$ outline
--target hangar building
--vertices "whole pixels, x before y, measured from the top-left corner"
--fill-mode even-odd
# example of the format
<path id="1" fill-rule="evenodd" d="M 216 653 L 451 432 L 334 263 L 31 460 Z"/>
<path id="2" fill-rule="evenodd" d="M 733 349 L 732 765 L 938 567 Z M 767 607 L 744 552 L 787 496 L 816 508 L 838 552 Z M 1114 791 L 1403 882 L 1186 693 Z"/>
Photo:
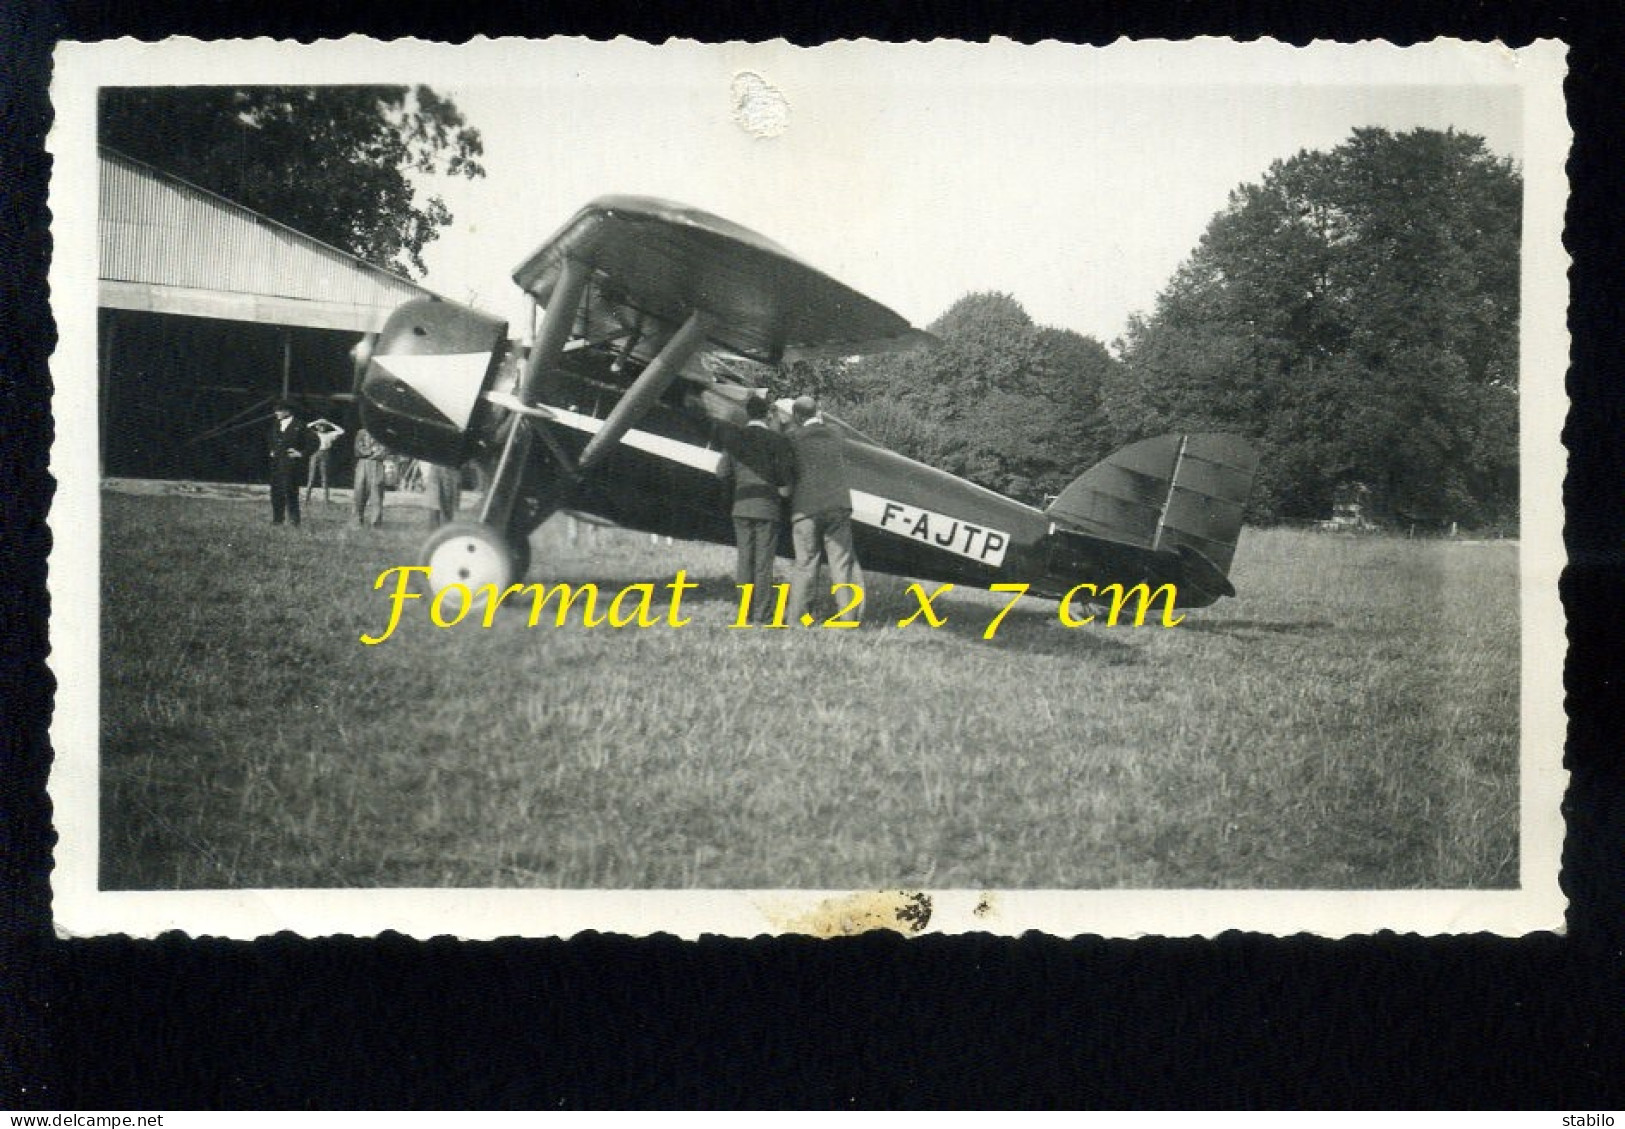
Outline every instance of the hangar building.
<path id="1" fill-rule="evenodd" d="M 353 377 L 352 349 L 403 301 L 432 294 L 416 284 L 141 162 L 104 147 L 100 149 L 98 346 L 102 474 L 113 476 L 261 482 L 267 471 L 261 439 L 274 397 L 288 396 L 307 418 L 327 416 L 353 433 L 356 423 L 348 393 Z M 344 482 L 351 462 L 348 435 L 336 448 L 334 470 Z"/>

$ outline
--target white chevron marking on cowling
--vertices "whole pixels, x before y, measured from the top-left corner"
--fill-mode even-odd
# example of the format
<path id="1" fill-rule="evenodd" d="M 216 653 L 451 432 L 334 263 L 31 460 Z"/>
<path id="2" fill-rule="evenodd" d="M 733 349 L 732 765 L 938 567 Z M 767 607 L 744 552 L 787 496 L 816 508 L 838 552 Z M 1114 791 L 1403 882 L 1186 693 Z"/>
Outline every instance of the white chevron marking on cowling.
<path id="1" fill-rule="evenodd" d="M 412 388 L 461 429 L 466 427 L 478 398 L 482 381 L 492 359 L 489 352 L 476 353 L 415 355 L 408 354 L 374 355 L 373 363 Z"/>

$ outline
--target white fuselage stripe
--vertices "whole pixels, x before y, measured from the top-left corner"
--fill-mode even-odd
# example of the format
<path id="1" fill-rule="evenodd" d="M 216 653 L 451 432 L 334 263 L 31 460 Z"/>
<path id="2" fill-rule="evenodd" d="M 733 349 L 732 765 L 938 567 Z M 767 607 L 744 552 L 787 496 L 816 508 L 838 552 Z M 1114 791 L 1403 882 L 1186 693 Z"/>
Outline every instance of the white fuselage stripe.
<path id="1" fill-rule="evenodd" d="M 996 568 L 1002 564 L 1011 536 L 1005 531 L 980 527 L 942 513 L 902 503 L 857 489 L 848 490 L 852 500 L 852 520 L 925 547 L 958 555 Z M 633 429 L 622 440 L 630 447 L 688 467 L 714 474 L 720 469 L 722 453 L 661 435 Z M 563 408 L 548 406 L 554 421 L 590 435 L 599 432 L 604 422 L 600 418 Z"/>
<path id="2" fill-rule="evenodd" d="M 628 446 L 695 469 L 715 474 L 720 468 L 722 456 L 720 452 L 649 432 L 634 429 L 627 432 L 622 441 Z M 549 405 L 548 409 L 557 422 L 591 435 L 597 434 L 605 422 L 596 417 Z"/>

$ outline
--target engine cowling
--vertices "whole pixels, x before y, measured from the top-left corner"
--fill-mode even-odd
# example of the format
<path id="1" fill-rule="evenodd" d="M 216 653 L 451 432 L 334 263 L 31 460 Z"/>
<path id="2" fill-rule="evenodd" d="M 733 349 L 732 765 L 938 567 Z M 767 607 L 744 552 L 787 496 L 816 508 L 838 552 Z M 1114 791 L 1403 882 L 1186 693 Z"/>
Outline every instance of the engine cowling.
<path id="1" fill-rule="evenodd" d="M 507 343 L 507 322 L 466 306 L 437 299 L 414 299 L 397 308 L 389 317 L 371 352 L 357 392 L 362 424 L 389 449 L 440 465 L 461 465 L 474 454 L 481 428 L 495 410 L 482 396 L 496 378 Z"/>

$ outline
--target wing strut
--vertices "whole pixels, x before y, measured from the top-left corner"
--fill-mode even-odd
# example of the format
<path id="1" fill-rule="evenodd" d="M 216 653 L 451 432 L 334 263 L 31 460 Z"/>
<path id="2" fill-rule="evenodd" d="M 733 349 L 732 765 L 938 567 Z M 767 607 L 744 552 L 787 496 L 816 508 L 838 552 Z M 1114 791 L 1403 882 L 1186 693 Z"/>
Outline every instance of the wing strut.
<path id="1" fill-rule="evenodd" d="M 579 470 L 585 472 L 603 460 L 630 428 L 678 376 L 683 365 L 692 357 L 706 337 L 709 321 L 701 311 L 694 311 L 615 405 L 601 428 L 588 443 L 579 460 Z"/>
<path id="2" fill-rule="evenodd" d="M 547 302 L 545 313 L 520 384 L 519 397 L 528 405 L 536 404 L 542 372 L 556 365 L 572 330 L 581 299 L 591 275 L 590 267 L 575 258 L 566 258 Z"/>
<path id="3" fill-rule="evenodd" d="M 705 314 L 695 310 L 626 391 L 574 464 L 548 432 L 542 413 L 523 410 L 514 419 L 486 497 L 480 521 L 504 530 L 509 522 L 532 441 L 539 437 L 572 481 L 604 461 L 623 437 L 679 375 L 683 366 L 705 342 L 711 323 Z M 551 358 L 557 359 L 573 325 L 575 308 L 591 272 L 573 260 L 567 260 L 555 288 L 521 381 L 520 401 L 528 407 L 534 404 L 534 394 Z"/>
<path id="4" fill-rule="evenodd" d="M 520 382 L 518 398 L 527 407 L 536 405 L 543 373 L 557 363 L 573 327 L 582 296 L 591 277 L 590 267 L 573 258 L 565 258 L 549 299 L 544 315 Z M 514 419 L 486 494 L 480 520 L 500 530 L 507 530 L 535 431 L 541 426 L 524 413 Z"/>

